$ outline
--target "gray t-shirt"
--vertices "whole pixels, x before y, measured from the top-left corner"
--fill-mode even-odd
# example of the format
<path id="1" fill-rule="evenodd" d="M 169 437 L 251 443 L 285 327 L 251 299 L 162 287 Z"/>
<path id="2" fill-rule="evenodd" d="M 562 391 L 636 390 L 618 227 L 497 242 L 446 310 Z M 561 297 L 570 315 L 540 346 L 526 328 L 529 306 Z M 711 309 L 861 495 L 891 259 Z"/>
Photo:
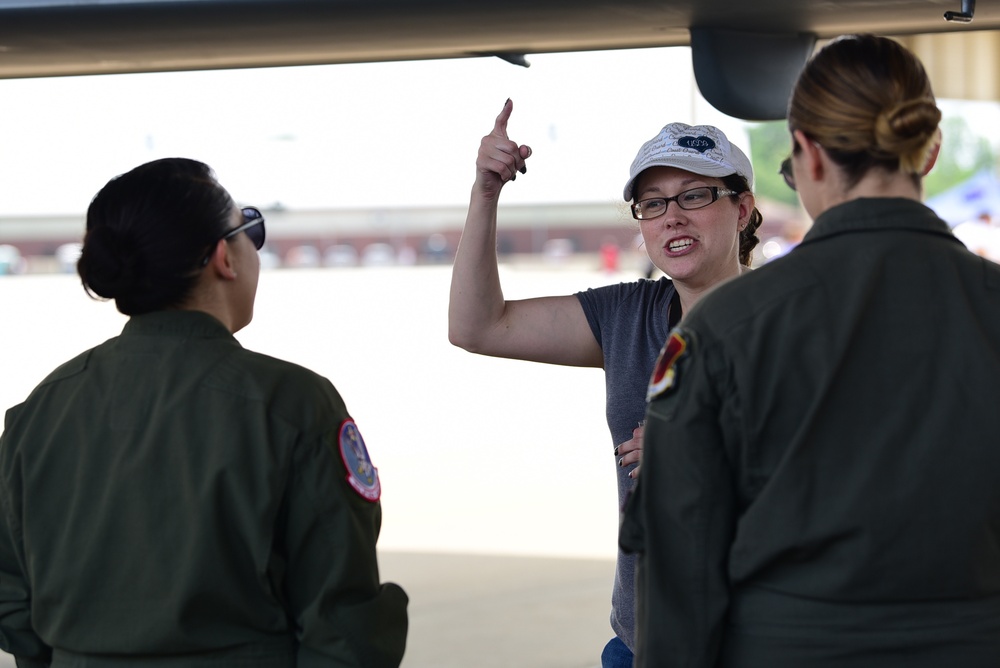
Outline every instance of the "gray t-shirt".
<path id="1" fill-rule="evenodd" d="M 670 329 L 680 318 L 680 308 L 672 282 L 667 277 L 606 286 L 577 293 L 590 327 L 603 352 L 606 383 L 606 416 L 612 439 L 611 454 L 614 447 L 631 439 L 633 431 L 645 417 L 646 392 L 656 359 Z M 634 649 L 635 619 L 634 600 L 635 556 L 623 554 L 619 549 L 612 600 L 611 625 L 617 635 L 630 649 Z M 612 457 L 617 476 L 619 509 L 636 482 L 627 475 L 636 466 L 618 467 L 616 457 Z"/>

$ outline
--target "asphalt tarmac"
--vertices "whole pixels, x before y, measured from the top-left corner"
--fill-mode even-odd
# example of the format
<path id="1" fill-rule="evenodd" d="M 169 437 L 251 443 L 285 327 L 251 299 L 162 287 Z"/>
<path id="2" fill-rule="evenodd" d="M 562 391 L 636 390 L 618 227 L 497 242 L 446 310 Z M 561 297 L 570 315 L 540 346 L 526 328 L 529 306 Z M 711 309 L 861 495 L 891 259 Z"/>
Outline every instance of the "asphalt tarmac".
<path id="1" fill-rule="evenodd" d="M 380 556 L 383 579 L 400 583 L 410 596 L 410 628 L 402 668 L 599 668 L 601 650 L 612 634 L 608 619 L 614 566 L 611 560 L 412 553 L 389 553 Z"/>
<path id="2" fill-rule="evenodd" d="M 408 609 L 410 625 L 402 668 L 600 668 L 600 652 L 612 633 L 608 621 L 614 567 L 613 560 L 434 553 L 382 552 L 379 557 L 382 580 L 399 583 L 411 598 Z M 0 655 L 0 668 L 15 667 L 10 655 Z"/>

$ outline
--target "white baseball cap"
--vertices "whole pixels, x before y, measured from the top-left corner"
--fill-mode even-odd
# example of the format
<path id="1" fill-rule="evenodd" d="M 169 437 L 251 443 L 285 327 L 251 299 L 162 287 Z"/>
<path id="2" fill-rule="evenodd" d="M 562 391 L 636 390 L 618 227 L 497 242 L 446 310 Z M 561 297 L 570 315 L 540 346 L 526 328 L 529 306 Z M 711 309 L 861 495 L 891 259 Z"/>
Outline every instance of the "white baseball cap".
<path id="1" fill-rule="evenodd" d="M 677 122 L 664 126 L 660 132 L 641 147 L 630 168 L 630 175 L 623 191 L 624 200 L 631 202 L 633 185 L 639 174 L 647 168 L 658 166 L 675 167 L 703 176 L 720 177 L 738 174 L 746 179 L 749 187 L 753 189 L 753 173 L 750 161 L 738 147 L 730 143 L 725 134 L 718 128 L 708 125 L 692 126 Z"/>

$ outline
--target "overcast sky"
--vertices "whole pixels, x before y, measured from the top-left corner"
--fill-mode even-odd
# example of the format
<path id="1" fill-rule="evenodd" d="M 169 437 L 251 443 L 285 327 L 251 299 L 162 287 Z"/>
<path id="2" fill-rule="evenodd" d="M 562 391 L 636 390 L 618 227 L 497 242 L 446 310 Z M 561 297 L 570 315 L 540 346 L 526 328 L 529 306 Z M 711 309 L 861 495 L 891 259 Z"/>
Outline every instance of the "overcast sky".
<path id="1" fill-rule="evenodd" d="M 82 213 L 93 195 L 111 177 L 149 160 L 167 156 L 193 157 L 211 164 L 236 200 L 265 207 L 279 202 L 289 208 L 378 207 L 466 204 L 479 140 L 489 131 L 507 96 L 516 105 L 508 127 L 511 138 L 534 148 L 527 175 L 505 190 L 505 202 L 617 201 L 637 148 L 669 121 L 716 124 L 746 149 L 745 123 L 720 114 L 701 98 L 693 81 L 689 48 L 664 48 L 529 56 L 530 68 L 517 67 L 495 58 L 222 71 L 13 80 L 0 80 L 0 215 Z M 1000 133 L 1000 112 L 994 104 L 982 106 L 977 131 Z"/>
<path id="2" fill-rule="evenodd" d="M 344 206 L 397 206 L 466 203 L 480 137 L 489 132 L 507 96 L 516 104 L 508 129 L 512 138 L 534 148 L 528 176 L 504 193 L 506 201 L 586 201 L 618 199 L 636 149 L 666 123 L 677 120 L 718 124 L 742 142 L 743 123 L 717 113 L 697 93 L 691 77 L 690 51 L 684 47 L 529 56 L 530 68 L 518 67 L 494 58 L 160 74 L 100 76 L 0 81 L 0 214 L 83 212 L 92 195 L 111 177 L 153 158 L 176 155 L 201 159 L 215 168 L 222 182 L 238 200 L 266 206 L 275 202 L 296 208 Z M 658 85 L 636 84 L 640 72 L 652 70 Z"/>

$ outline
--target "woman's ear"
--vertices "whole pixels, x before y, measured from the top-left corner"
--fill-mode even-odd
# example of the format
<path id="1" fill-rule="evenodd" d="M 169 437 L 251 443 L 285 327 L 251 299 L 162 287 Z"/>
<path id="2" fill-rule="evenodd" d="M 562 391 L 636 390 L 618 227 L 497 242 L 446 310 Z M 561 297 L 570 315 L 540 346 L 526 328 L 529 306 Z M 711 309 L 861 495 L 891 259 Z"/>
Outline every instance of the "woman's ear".
<path id="1" fill-rule="evenodd" d="M 793 130 L 793 135 L 800 148 L 800 165 L 803 167 L 801 175 L 797 173 L 796 178 L 797 182 L 803 176 L 815 181 L 822 180 L 826 170 L 824 160 L 826 156 L 824 151 L 820 145 L 806 136 L 801 130 Z"/>
<path id="2" fill-rule="evenodd" d="M 940 152 L 942 140 L 941 130 L 937 129 L 936 136 L 933 145 L 928 155 L 920 175 L 922 177 L 928 174 L 935 164 Z"/>
<path id="3" fill-rule="evenodd" d="M 755 206 L 755 196 L 751 191 L 747 191 L 739 195 L 739 213 L 738 226 L 741 232 L 749 222 Z"/>
<path id="4" fill-rule="evenodd" d="M 233 280 L 237 277 L 230 254 L 229 244 L 224 240 L 219 240 L 211 254 L 209 263 L 208 265 L 215 274 L 224 280 Z"/>

